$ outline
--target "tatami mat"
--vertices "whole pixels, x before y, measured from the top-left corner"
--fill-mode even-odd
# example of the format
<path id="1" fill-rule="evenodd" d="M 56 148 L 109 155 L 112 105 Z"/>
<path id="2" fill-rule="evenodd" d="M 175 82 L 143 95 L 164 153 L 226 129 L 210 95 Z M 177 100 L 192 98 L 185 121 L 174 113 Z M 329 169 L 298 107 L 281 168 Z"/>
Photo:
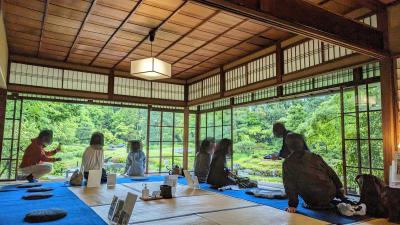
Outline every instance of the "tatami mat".
<path id="1" fill-rule="evenodd" d="M 146 202 L 142 201 L 136 203 L 130 223 L 134 223 L 152 221 L 180 216 L 190 215 L 200 213 L 212 212 L 216 211 L 239 208 L 253 206 L 257 204 L 246 201 L 220 195 L 203 195 L 201 196 L 194 196 L 169 199 L 164 199 L 153 201 L 148 201 Z M 108 211 L 110 206 L 108 205 L 93 207 L 92 208 L 95 212 L 104 219 L 107 220 Z"/>

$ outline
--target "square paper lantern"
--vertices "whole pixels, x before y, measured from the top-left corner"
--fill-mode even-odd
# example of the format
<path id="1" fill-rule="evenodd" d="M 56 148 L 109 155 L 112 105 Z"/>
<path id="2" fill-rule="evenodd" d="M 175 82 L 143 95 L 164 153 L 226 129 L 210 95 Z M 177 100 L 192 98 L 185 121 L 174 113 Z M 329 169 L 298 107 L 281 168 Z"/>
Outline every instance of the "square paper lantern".
<path id="1" fill-rule="evenodd" d="M 132 61 L 131 62 L 131 75 L 144 79 L 149 80 L 153 80 L 169 78 L 171 77 L 171 64 L 165 62 L 156 58 L 152 57 L 148 58 L 138 60 Z"/>

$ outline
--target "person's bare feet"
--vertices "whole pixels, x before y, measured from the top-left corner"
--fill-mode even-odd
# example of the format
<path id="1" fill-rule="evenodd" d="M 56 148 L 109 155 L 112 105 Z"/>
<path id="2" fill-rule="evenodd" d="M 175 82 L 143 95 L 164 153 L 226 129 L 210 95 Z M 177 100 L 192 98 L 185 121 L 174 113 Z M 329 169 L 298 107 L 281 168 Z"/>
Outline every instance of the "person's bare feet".
<path id="1" fill-rule="evenodd" d="M 296 208 L 294 207 L 289 207 L 285 209 L 287 212 L 292 213 L 296 213 Z"/>

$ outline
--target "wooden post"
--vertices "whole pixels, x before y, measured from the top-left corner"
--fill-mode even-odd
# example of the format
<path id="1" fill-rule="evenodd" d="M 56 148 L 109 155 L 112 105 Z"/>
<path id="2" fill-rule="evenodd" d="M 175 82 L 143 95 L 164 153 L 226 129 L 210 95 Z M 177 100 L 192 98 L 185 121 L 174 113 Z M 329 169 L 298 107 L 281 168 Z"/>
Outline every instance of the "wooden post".
<path id="1" fill-rule="evenodd" d="M 6 109 L 7 95 L 7 91 L 4 89 L 0 89 L 0 161 L 2 157 L 3 141 L 4 129 L 5 119 Z"/>
<path id="2" fill-rule="evenodd" d="M 225 72 L 223 68 L 223 66 L 221 66 L 220 69 L 220 97 L 223 98 L 225 94 L 226 89 L 225 82 Z"/>
<path id="3" fill-rule="evenodd" d="M 388 185 L 389 181 L 389 169 L 392 161 L 393 155 L 396 149 L 397 144 L 396 125 L 396 106 L 395 73 L 395 67 L 392 58 L 386 57 L 380 61 L 381 79 L 382 123 L 382 135 L 383 139 L 384 159 L 384 171 L 385 181 Z M 383 40 L 385 49 L 389 49 L 388 28 L 389 30 L 387 10 L 383 10 L 377 14 L 378 22 L 378 29 L 383 32 Z"/>
<path id="4" fill-rule="evenodd" d="M 282 96 L 283 94 L 282 78 L 284 73 L 284 63 L 283 50 L 281 46 L 281 44 L 280 42 L 276 44 L 276 76 L 277 84 L 279 84 L 279 86 L 277 86 L 277 92 L 278 96 Z"/>
<path id="5" fill-rule="evenodd" d="M 396 148 L 396 129 L 395 108 L 396 94 L 394 88 L 394 69 L 393 64 L 391 59 L 380 61 L 381 71 L 381 84 L 382 118 L 382 134 L 383 138 L 384 160 L 384 168 L 385 182 L 388 183 L 389 181 L 389 168 L 391 164 L 394 152 Z"/>
<path id="6" fill-rule="evenodd" d="M 183 157 L 183 167 L 186 171 L 188 168 L 188 158 L 189 140 L 189 107 L 185 107 L 184 112 L 184 134 L 183 138 L 184 140 Z"/>
<path id="7" fill-rule="evenodd" d="M 108 99 L 112 100 L 114 95 L 114 70 L 112 70 L 108 77 Z"/>
<path id="8" fill-rule="evenodd" d="M 147 111 L 147 126 L 146 149 L 146 174 L 150 173 L 149 172 L 149 160 L 150 144 L 150 122 L 151 110 L 152 106 L 150 105 L 149 104 Z"/>

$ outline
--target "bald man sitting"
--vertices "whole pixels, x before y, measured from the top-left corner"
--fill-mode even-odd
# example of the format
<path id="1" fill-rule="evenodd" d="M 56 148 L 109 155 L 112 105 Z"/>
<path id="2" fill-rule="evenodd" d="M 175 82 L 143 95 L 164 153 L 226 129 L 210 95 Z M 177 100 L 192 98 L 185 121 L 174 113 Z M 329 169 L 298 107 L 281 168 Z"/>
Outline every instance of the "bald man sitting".
<path id="1" fill-rule="evenodd" d="M 331 201 L 336 197 L 340 199 L 345 199 L 343 187 L 342 183 L 337 175 L 331 167 L 318 155 L 304 150 L 304 139 L 300 134 L 292 133 L 288 133 L 285 141 L 289 152 L 289 154 L 283 163 L 283 181 L 285 189 L 289 199 L 287 211 L 293 213 L 295 212 L 298 205 L 298 196 L 300 195 L 304 200 L 305 204 L 304 206 L 311 209 L 326 209 L 332 207 Z"/>

